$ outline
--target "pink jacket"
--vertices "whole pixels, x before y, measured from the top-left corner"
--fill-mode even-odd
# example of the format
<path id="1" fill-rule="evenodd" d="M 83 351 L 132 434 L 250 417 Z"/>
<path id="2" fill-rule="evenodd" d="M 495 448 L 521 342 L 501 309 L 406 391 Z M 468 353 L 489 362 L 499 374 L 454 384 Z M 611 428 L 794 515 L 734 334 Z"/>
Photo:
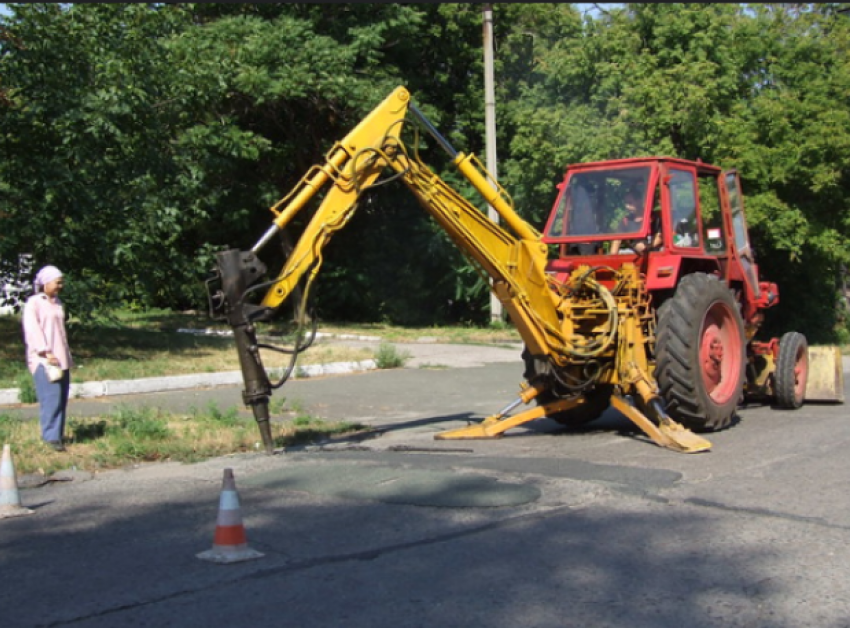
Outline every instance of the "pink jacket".
<path id="1" fill-rule="evenodd" d="M 69 370 L 74 365 L 66 334 L 64 309 L 59 299 L 51 300 L 45 293 L 37 293 L 29 298 L 24 307 L 22 320 L 26 350 L 27 365 L 31 373 L 34 373 L 45 352 L 49 352 L 56 356 L 63 370 Z"/>

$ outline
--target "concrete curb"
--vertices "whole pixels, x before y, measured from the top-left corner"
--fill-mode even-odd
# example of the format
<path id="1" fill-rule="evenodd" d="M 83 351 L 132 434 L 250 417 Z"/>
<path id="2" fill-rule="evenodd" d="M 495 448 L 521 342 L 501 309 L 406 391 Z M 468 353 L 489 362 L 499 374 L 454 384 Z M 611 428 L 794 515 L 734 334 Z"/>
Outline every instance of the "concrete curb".
<path id="1" fill-rule="evenodd" d="M 381 341 L 381 337 L 377 336 L 348 334 L 344 334 L 317 332 L 315 338 L 317 340 L 325 340 L 329 339 L 336 340 L 352 340 L 370 342 L 377 342 Z M 208 328 L 203 329 L 185 328 L 178 328 L 176 333 L 182 333 L 196 335 L 201 335 L 227 337 L 232 337 L 234 333 L 230 330 L 219 330 Z"/>
<path id="2" fill-rule="evenodd" d="M 225 372 L 146 378 L 131 380 L 112 380 L 85 382 L 71 385 L 70 394 L 71 399 L 148 393 L 242 384 L 241 370 Z M 343 374 L 378 369 L 375 360 L 356 361 L 297 366 L 292 376 L 293 380 L 321 376 Z M 0 389 L 0 405 L 14 405 L 20 403 L 19 389 Z"/>

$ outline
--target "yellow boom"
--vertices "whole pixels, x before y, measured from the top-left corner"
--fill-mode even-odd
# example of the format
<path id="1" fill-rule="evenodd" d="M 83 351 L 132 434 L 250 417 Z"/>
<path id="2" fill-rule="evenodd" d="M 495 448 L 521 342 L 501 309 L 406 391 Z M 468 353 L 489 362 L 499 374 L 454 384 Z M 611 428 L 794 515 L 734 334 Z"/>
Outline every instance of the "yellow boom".
<path id="1" fill-rule="evenodd" d="M 272 449 L 267 406 L 271 390 L 258 351 L 252 320 L 278 309 L 304 281 L 304 300 L 322 264 L 322 251 L 334 233 L 345 226 L 355 212 L 359 198 L 387 170 L 404 183 L 457 246 L 491 282 L 491 286 L 533 357 L 549 363 L 576 382 L 575 393 L 511 417 L 506 414 L 520 403 L 528 403 L 543 391 L 539 383 L 524 388 L 517 402 L 478 426 L 441 434 L 437 438 L 490 438 L 527 421 L 583 404 L 582 392 L 600 382 L 613 387 L 612 403 L 660 445 L 684 452 L 705 451 L 711 444 L 671 420 L 665 412 L 647 364 L 648 323 L 641 317 L 641 280 L 632 264 L 615 273 L 616 295 L 594 280 L 595 269 L 581 268 L 568 286 L 558 284 L 546 274 L 547 250 L 540 233 L 518 215 L 509 196 L 474 156 L 456 152 L 416 107 L 406 89 L 399 86 L 326 155 L 324 164 L 313 166 L 289 194 L 271 208 L 274 223 L 246 255 L 232 250 L 219 255 L 219 268 L 224 288 L 220 298 L 235 333 L 246 387 L 243 397 L 253 408 L 268 452 Z M 401 138 L 410 117 L 449 153 L 455 166 L 487 203 L 495 209 L 507 229 L 494 222 L 430 170 Z M 253 277 L 264 270 L 255 255 L 320 192 L 321 202 L 258 306 L 247 307 L 245 297 Z M 626 395 L 637 395 L 637 404 L 626 399 Z M 656 416 L 658 427 L 643 412 Z"/>

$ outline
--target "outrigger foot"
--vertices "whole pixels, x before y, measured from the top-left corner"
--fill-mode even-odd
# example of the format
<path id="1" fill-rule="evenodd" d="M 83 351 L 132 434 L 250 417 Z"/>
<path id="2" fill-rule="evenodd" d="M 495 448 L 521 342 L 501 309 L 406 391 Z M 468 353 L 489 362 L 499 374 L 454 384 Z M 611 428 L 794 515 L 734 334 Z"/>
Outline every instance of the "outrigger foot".
<path id="1" fill-rule="evenodd" d="M 660 406 L 655 408 L 659 417 L 659 426 L 654 423 L 635 407 L 618 395 L 611 395 L 611 405 L 635 424 L 658 445 L 682 453 L 696 453 L 710 450 L 712 446 L 711 442 L 699 436 L 673 420 L 672 420 Z"/>

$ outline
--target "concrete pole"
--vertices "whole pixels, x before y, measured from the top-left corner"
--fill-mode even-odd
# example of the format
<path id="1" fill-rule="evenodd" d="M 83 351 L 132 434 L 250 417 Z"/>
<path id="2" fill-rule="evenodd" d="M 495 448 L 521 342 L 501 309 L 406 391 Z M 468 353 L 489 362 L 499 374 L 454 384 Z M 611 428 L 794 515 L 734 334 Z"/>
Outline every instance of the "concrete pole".
<path id="1" fill-rule="evenodd" d="M 493 58 L 493 28 L 492 5 L 488 3 L 483 5 L 483 40 L 485 91 L 485 137 L 486 151 L 485 166 L 491 175 L 496 179 L 497 171 L 496 135 L 495 114 L 495 96 Z M 490 297 L 491 322 L 503 322 L 502 304 L 491 290 Z M 488 207 L 488 216 L 493 222 L 499 223 L 499 215 L 492 206 Z"/>

